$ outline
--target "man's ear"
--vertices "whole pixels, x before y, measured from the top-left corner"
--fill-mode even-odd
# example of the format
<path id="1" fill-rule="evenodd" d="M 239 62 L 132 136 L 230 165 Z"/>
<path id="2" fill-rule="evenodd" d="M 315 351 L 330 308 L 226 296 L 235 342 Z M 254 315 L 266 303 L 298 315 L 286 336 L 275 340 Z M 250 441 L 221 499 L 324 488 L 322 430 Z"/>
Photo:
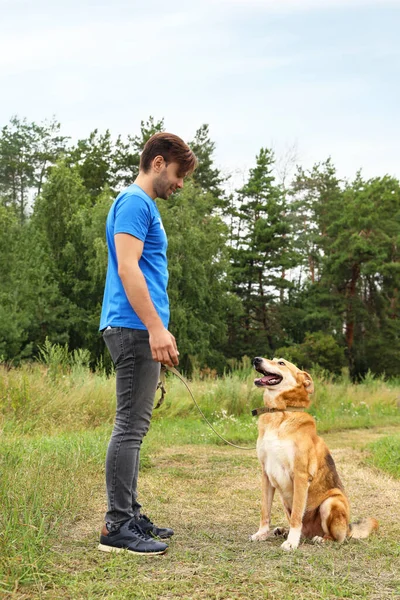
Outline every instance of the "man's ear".
<path id="1" fill-rule="evenodd" d="M 307 393 L 312 394 L 314 391 L 314 384 L 311 375 L 304 371 L 302 372 L 304 377 L 303 382 L 303 384 L 307 392 Z"/>
<path id="2" fill-rule="evenodd" d="M 162 168 L 165 162 L 163 157 L 161 155 L 157 155 L 153 160 L 152 162 L 153 168 L 156 172 L 159 172 Z"/>

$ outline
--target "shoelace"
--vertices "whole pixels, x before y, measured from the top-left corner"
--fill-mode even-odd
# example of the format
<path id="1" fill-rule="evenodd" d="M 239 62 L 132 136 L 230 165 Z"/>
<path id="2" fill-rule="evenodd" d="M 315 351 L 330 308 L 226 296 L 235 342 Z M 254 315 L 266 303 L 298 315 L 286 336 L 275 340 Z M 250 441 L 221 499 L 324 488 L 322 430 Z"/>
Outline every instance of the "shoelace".
<path id="1" fill-rule="evenodd" d="M 128 525 L 128 529 L 135 532 L 138 536 L 140 538 L 144 540 L 142 541 L 148 541 L 149 537 L 141 528 L 135 521 L 133 518 Z"/>

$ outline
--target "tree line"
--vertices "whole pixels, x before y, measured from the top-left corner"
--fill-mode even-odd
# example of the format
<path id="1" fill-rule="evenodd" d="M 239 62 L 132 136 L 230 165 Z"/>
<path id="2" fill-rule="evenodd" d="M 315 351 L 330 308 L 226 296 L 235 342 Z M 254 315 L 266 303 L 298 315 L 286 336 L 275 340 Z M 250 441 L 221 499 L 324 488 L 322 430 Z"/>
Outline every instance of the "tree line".
<path id="1" fill-rule="evenodd" d="M 198 158 L 199 167 L 178 194 L 158 204 L 169 240 L 171 329 L 178 341 L 182 369 L 188 373 L 195 368 L 210 368 L 220 373 L 246 356 L 283 356 L 306 369 L 316 365 L 337 374 L 346 366 L 354 380 L 364 376 L 369 371 L 394 377 L 399 374 L 400 354 L 399 299 L 400 183 L 389 175 L 366 180 L 359 171 L 353 181 L 341 181 L 330 158 L 308 170 L 298 167 L 290 182 L 277 179 L 274 152 L 266 146 L 260 149 L 243 185 L 233 193 L 227 193 L 227 179 L 214 164 L 215 143 L 211 140 L 208 125 L 201 125 L 189 143 Z M 142 147 L 153 133 L 164 130 L 164 121 L 142 120 L 139 133 L 125 138 L 96 130 L 74 143 L 63 135 L 56 119 L 38 124 L 14 116 L 0 131 L 0 359 L 12 365 L 35 357 L 47 338 L 51 343 L 67 344 L 70 350 L 85 348 L 91 352 L 93 368 L 109 361 L 98 328 L 107 263 L 104 220 L 117 193 L 136 178 Z"/>

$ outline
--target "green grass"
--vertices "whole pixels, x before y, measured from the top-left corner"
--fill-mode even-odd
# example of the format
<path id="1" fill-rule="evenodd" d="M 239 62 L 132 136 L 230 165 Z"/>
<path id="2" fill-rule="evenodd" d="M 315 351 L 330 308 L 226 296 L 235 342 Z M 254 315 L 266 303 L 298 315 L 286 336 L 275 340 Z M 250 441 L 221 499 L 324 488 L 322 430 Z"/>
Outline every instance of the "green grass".
<path id="1" fill-rule="evenodd" d="M 112 424 L 115 410 L 115 380 L 100 374 L 93 374 L 80 365 L 65 371 L 31 363 L 18 369 L 7 370 L 0 366 L 0 427 L 6 433 L 55 433 L 61 431 L 78 431 L 84 429 L 94 429 L 103 424 Z M 353 385 L 345 377 L 335 382 L 315 376 L 315 392 L 310 412 L 315 417 L 320 432 L 326 431 L 400 423 L 400 413 L 397 403 L 400 387 L 398 383 L 369 377 L 361 384 Z M 194 379 L 191 383 L 193 394 L 207 417 L 238 439 L 250 440 L 253 433 L 250 414 L 251 409 L 262 405 L 262 392 L 253 385 L 254 372 L 242 371 L 217 379 Z M 201 419 L 184 385 L 170 374 L 167 379 L 167 394 L 163 406 L 154 413 L 154 420 L 184 418 Z"/>
<path id="2" fill-rule="evenodd" d="M 85 501 L 87 478 L 93 482 L 93 471 L 101 469 L 104 451 L 105 436 L 91 430 L 83 435 L 75 434 L 64 434 L 57 436 L 28 439 L 22 436 L 18 438 L 4 436 L 0 443 L 0 494 L 2 509 L 0 517 L 0 561 L 3 586 L 7 589 L 11 582 L 18 581 L 22 584 L 32 583 L 45 577 L 47 559 L 54 532 L 58 531 L 64 520 L 74 521 L 79 513 L 79 504 Z M 81 472 L 85 480 L 80 477 Z"/>
<path id="3" fill-rule="evenodd" d="M 94 550 L 106 506 L 104 492 L 104 459 L 114 416 L 114 379 L 94 374 L 82 367 L 61 371 L 41 365 L 27 365 L 19 369 L 0 371 L 0 598 L 72 600 L 97 598 L 204 599 L 269 598 L 273 599 L 390 598 L 400 591 L 395 572 L 399 559 L 399 522 L 391 523 L 384 535 L 361 543 L 319 549 L 306 542 L 296 554 L 282 554 L 278 539 L 254 545 L 247 538 L 257 528 L 259 500 L 258 466 L 254 451 L 246 452 L 226 447 L 199 417 L 182 383 L 168 377 L 168 394 L 162 408 L 156 411 L 142 450 L 140 484 L 150 514 L 178 531 L 167 555 L 146 562 L 137 557 L 107 556 Z M 355 387 L 344 378 L 338 382 L 317 379 L 312 410 L 320 432 L 386 425 L 388 434 L 400 420 L 397 406 L 398 388 L 394 383 L 371 379 Z M 221 379 L 193 380 L 193 390 L 202 408 L 220 433 L 235 443 L 254 448 L 257 435 L 257 421 L 248 414 L 251 408 L 262 404 L 261 392 L 253 387 L 253 374 L 240 372 Z M 372 465 L 398 476 L 400 438 L 396 433 L 373 444 L 368 455 Z M 343 434 L 334 433 L 336 448 L 346 445 L 357 453 L 362 466 L 366 454 Z M 274 516 L 278 524 L 284 520 L 277 501 Z M 364 476 L 375 483 L 376 473 Z M 364 501 L 370 502 L 369 488 Z M 374 439 L 371 428 L 367 440 Z"/>
<path id="4" fill-rule="evenodd" d="M 102 554 L 95 549 L 105 506 L 103 461 L 110 428 L 38 437 L 3 437 L 1 452 L 2 460 L 1 497 L 3 510 L 1 526 L 0 597 L 25 599 L 82 600 L 102 598 L 120 600 L 142 598 L 151 600 L 184 598 L 189 600 L 282 598 L 296 600 L 345 598 L 388 599 L 400 591 L 398 573 L 400 558 L 398 542 L 400 523 L 382 504 L 381 514 L 369 506 L 371 493 L 379 506 L 379 492 L 386 498 L 389 490 L 379 491 L 379 476 L 370 474 L 362 504 L 352 507 L 355 515 L 371 513 L 384 523 L 381 534 L 364 541 L 317 547 L 306 541 L 294 554 L 286 554 L 279 548 L 281 540 L 272 539 L 262 543 L 251 543 L 248 538 L 258 527 L 260 497 L 257 461 L 254 454 L 209 444 L 199 447 L 174 436 L 183 430 L 183 419 L 174 431 L 171 420 L 162 420 L 152 429 L 144 444 L 144 462 L 140 477 L 140 489 L 150 515 L 157 515 L 158 522 L 174 526 L 176 533 L 166 556 L 149 558 Z M 285 519 L 277 499 L 273 509 L 273 523 L 282 524 Z M 339 473 L 345 468 L 346 458 L 337 460 Z M 360 494 L 360 484 L 353 482 L 354 489 Z"/>
<path id="5" fill-rule="evenodd" d="M 50 436 L 31 437 L 25 436 L 3 436 L 0 440 L 0 496 L 2 509 L 0 515 L 0 585 L 7 589 L 10 583 L 17 581 L 21 584 L 32 583 L 39 579 L 46 578 L 46 569 L 51 546 L 57 533 L 62 527 L 64 522 L 74 523 L 81 518 L 82 507 L 89 503 L 94 490 L 98 489 L 103 472 L 105 450 L 110 434 L 109 426 L 94 430 L 66 433 Z M 151 462 L 145 449 L 141 456 L 141 469 L 149 468 Z"/>
<path id="6" fill-rule="evenodd" d="M 378 468 L 388 473 L 394 477 L 400 478 L 400 435 L 394 435 L 392 436 L 388 436 L 376 441 L 368 447 L 371 453 L 368 462 Z"/>

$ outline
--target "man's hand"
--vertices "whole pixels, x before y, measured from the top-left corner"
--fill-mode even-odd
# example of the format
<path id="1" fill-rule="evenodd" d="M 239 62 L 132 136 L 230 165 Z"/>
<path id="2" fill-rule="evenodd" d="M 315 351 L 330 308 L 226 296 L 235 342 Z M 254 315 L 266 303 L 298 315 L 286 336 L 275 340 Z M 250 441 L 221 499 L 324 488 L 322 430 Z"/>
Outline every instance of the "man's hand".
<path id="1" fill-rule="evenodd" d="M 156 361 L 171 367 L 176 366 L 179 364 L 178 354 L 179 355 L 175 338 L 167 329 L 163 327 L 164 328 L 149 329 L 149 341 L 153 359 Z"/>

